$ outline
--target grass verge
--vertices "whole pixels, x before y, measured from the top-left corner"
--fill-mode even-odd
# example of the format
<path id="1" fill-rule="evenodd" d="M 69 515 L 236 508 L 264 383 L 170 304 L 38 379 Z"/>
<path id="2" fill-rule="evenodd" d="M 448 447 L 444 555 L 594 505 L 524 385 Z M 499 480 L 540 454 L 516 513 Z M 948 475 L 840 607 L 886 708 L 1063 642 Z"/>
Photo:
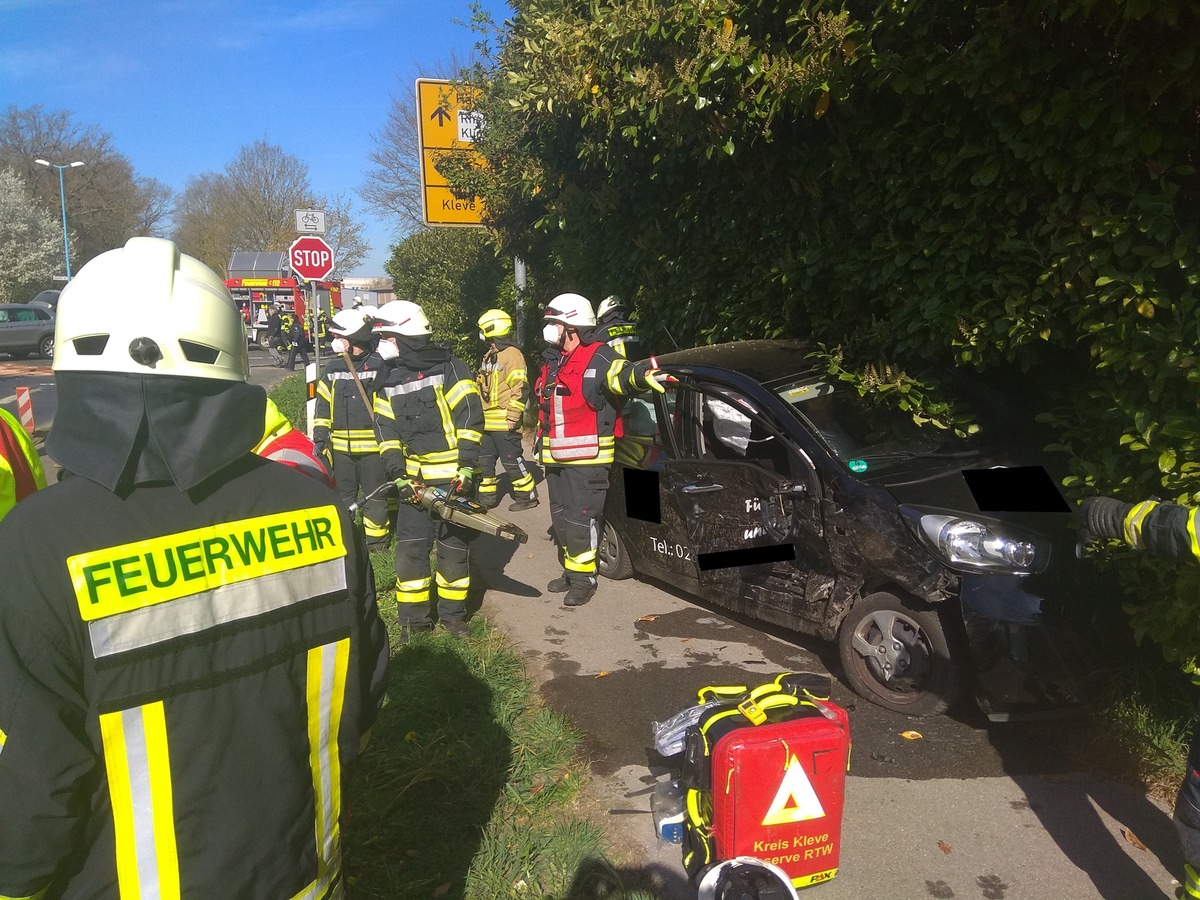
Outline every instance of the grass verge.
<path id="1" fill-rule="evenodd" d="M 1080 738 L 1077 755 L 1094 766 L 1141 788 L 1155 799 L 1171 805 L 1184 775 L 1192 726 L 1192 689 L 1177 668 L 1164 662 L 1156 665 L 1139 664 L 1117 670 L 1107 679 L 1106 689 Z"/>
<path id="2" fill-rule="evenodd" d="M 352 897 L 398 899 L 439 897 L 478 900 L 605 897 L 611 900 L 653 900 L 655 894 L 623 885 L 621 873 L 606 860 L 603 829 L 580 813 L 577 802 L 587 776 L 580 752 L 582 736 L 558 714 L 545 707 L 521 660 L 502 634 L 477 615 L 469 638 L 461 640 L 443 631 L 417 636 L 407 645 L 399 645 L 393 592 L 381 590 L 380 609 L 392 637 L 392 661 L 387 699 L 368 748 L 355 774 L 346 844 L 346 864 Z M 394 583 L 389 555 L 380 553 L 371 556 L 380 586 Z"/>

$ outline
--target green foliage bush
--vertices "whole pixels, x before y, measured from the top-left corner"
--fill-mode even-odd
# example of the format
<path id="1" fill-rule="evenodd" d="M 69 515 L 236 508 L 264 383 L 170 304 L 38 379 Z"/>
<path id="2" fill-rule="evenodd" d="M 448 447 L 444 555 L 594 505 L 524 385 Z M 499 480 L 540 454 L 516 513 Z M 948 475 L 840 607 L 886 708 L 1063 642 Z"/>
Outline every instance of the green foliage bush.
<path id="1" fill-rule="evenodd" d="M 281 412 L 296 430 L 306 431 L 307 419 L 306 409 L 307 397 L 307 386 L 303 375 L 290 375 L 278 383 L 268 392 L 268 396 L 273 400 Z"/>
<path id="2" fill-rule="evenodd" d="M 773 0 L 647 0 L 618 4 L 521 0 L 496 52 L 474 73 L 489 129 L 480 145 L 489 165 L 462 176 L 483 195 L 494 240 L 538 269 L 635 297 L 643 329 L 659 347 L 665 334 L 682 344 L 751 337 L 802 336 L 836 347 L 851 378 L 879 359 L 961 365 L 997 376 L 1018 371 L 1045 388 L 1013 399 L 1054 429 L 1071 471 L 1068 493 L 1115 492 L 1131 500 L 1152 493 L 1189 502 L 1200 501 L 1200 419 L 1197 414 L 1200 272 L 1200 43 L 1200 7 L 1190 0 L 958 0 L 779 4 Z M 1200 623 L 1200 596 L 1183 584 L 1164 599 L 1134 609 L 1137 632 L 1162 642 L 1169 657 L 1188 659 L 1198 645 L 1179 622 Z"/>

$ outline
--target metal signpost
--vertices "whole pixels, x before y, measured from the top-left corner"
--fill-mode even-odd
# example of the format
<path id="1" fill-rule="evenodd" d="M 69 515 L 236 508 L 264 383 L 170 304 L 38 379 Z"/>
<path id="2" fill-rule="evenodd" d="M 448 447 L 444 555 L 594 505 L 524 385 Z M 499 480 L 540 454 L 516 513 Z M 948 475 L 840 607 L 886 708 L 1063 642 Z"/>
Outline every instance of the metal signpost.
<path id="1" fill-rule="evenodd" d="M 316 282 L 326 279 L 334 269 L 333 250 L 324 239 L 316 235 L 304 235 L 293 241 L 288 250 L 288 260 L 292 270 L 297 277 L 309 282 L 309 305 L 311 320 L 310 333 L 313 337 L 314 359 L 311 372 L 306 370 L 306 380 L 308 387 L 308 433 L 311 438 L 313 413 L 315 404 L 315 382 L 320 369 L 320 354 L 319 313 Z M 316 211 L 297 211 L 297 222 L 301 222 L 301 213 Z M 320 212 L 320 223 L 323 229 L 324 214 Z"/>

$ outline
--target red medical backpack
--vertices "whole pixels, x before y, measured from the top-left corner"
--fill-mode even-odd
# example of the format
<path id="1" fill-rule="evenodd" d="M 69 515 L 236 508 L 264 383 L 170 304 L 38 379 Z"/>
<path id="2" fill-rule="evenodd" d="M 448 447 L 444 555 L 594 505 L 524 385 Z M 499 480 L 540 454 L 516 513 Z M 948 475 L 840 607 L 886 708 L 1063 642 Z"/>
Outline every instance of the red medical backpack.
<path id="1" fill-rule="evenodd" d="M 710 864 L 740 856 L 751 856 L 779 866 L 798 888 L 833 879 L 838 869 L 845 777 L 849 762 L 850 744 L 848 717 L 842 708 L 816 695 L 811 680 L 823 677 L 793 672 L 750 692 L 742 703 L 724 705 L 709 712 L 687 732 L 683 778 L 687 793 L 687 814 L 684 830 L 684 863 L 695 881 Z M 809 679 L 807 688 L 795 679 Z"/>

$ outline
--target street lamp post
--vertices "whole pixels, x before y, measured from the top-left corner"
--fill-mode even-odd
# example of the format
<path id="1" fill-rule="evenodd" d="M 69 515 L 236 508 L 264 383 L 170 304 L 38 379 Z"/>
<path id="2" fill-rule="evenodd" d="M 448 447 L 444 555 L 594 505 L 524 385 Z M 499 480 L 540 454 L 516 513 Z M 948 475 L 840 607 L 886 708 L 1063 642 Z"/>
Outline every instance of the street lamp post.
<path id="1" fill-rule="evenodd" d="M 57 169 L 60 187 L 60 202 L 62 214 L 62 221 L 66 275 L 66 279 L 69 283 L 71 276 L 71 269 L 69 255 L 69 244 L 63 175 L 63 170 L 67 168 L 73 168 L 85 165 L 83 161 L 77 161 L 67 164 L 53 164 L 44 159 L 38 158 L 33 162 L 44 166 Z"/>

